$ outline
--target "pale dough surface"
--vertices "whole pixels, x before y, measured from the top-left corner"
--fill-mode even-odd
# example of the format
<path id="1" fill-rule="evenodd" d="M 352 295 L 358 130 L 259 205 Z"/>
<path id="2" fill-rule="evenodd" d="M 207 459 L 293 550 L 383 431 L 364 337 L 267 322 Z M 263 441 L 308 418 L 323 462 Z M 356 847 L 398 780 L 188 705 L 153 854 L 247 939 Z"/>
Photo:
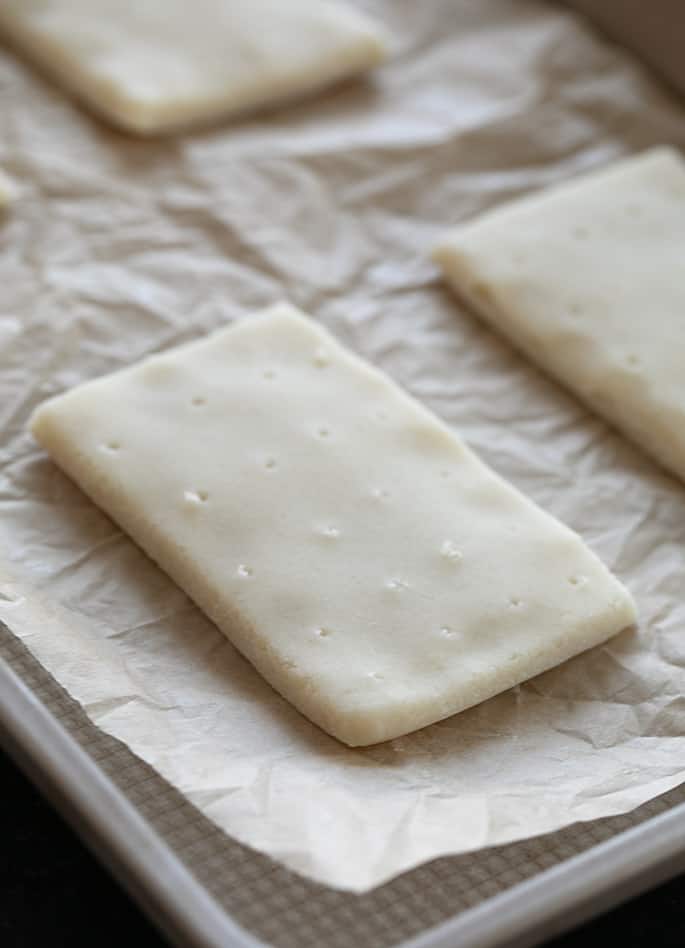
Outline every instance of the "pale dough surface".
<path id="1" fill-rule="evenodd" d="M 685 375 L 682 355 L 685 350 L 685 162 L 677 151 L 662 146 L 528 198 L 512 202 L 452 231 L 434 253 L 451 285 L 495 328 L 671 471 L 685 481 Z"/>
<path id="2" fill-rule="evenodd" d="M 280 304 L 233 327 L 77 388 L 42 405 L 34 416 L 31 430 L 59 465 L 177 581 L 282 695 L 322 728 L 350 745 L 364 745 L 396 737 L 460 711 L 594 646 L 635 622 L 632 598 L 576 534 L 545 513 L 487 468 L 450 430 L 379 371 L 352 354 L 291 306 Z"/>
<path id="3" fill-rule="evenodd" d="M 0 5 L 0 31 L 68 89 L 109 120 L 134 133 L 151 134 L 248 110 L 302 94 L 374 67 L 385 57 L 387 46 L 383 29 L 359 12 L 334 0 L 113 0 L 4 0 Z"/>

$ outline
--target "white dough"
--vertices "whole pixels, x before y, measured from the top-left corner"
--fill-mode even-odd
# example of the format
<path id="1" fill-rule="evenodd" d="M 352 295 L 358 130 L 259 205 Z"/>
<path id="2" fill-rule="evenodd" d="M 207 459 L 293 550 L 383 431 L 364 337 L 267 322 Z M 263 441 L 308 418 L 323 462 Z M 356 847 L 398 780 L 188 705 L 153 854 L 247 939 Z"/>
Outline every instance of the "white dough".
<path id="1" fill-rule="evenodd" d="M 0 31 L 68 89 L 113 123 L 139 134 L 151 134 L 241 112 L 300 95 L 371 68 L 386 56 L 384 31 L 359 12 L 333 0 L 5 0 L 0 3 Z"/>
<path id="2" fill-rule="evenodd" d="M 534 196 L 512 202 L 450 232 L 434 253 L 451 285 L 496 329 L 680 478 L 685 479 L 685 161 L 674 149 L 658 148 Z"/>
<path id="3" fill-rule="evenodd" d="M 283 696 L 326 731 L 350 745 L 364 745 L 396 737 L 460 711 L 604 641 L 636 620 L 632 598 L 577 535 L 545 513 L 483 465 L 451 431 L 380 372 L 346 350 L 318 326 L 284 303 L 229 328 L 75 389 L 40 406 L 32 421 L 32 431 L 60 466 L 176 580 Z"/>

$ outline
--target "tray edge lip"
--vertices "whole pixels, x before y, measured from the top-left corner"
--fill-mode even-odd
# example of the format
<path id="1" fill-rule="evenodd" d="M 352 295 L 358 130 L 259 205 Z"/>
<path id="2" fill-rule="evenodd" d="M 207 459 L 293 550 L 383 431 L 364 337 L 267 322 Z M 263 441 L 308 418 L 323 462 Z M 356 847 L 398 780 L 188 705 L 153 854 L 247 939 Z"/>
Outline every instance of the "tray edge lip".
<path id="1" fill-rule="evenodd" d="M 577 926 L 685 870 L 685 803 L 681 803 L 541 872 L 465 911 L 458 917 L 459 927 L 447 921 L 404 943 L 401 948 L 455 948 L 454 936 L 459 935 L 459 948 L 528 948 Z M 525 903 L 526 899 L 533 902 L 533 909 Z"/>
<path id="2" fill-rule="evenodd" d="M 176 944 L 196 948 L 262 948 L 264 943 L 238 925 L 192 874 L 162 838 L 29 688 L 4 659 L 0 656 L 0 743 L 33 781 L 39 775 L 43 789 L 77 834 L 112 873 L 155 925 Z"/>
<path id="3" fill-rule="evenodd" d="M 0 742 L 33 780 L 38 775 L 45 791 L 100 861 L 104 862 L 149 918 L 177 944 L 194 948 L 261 948 L 265 943 L 241 927 L 192 874 L 161 837 L 5 661 L 0 656 Z M 577 925 L 685 869 L 685 803 L 682 803 L 513 886 L 399 944 L 397 948 L 452 948 L 457 937 L 461 948 L 496 948 L 531 945 Z"/>

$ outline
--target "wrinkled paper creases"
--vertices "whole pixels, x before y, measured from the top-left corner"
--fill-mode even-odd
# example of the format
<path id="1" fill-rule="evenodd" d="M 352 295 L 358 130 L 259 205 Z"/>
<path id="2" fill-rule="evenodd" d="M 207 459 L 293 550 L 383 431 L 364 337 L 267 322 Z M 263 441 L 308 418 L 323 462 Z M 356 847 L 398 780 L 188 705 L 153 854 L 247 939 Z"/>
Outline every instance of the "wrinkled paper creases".
<path id="1" fill-rule="evenodd" d="M 261 118 L 163 142 L 133 142 L 96 123 L 9 53 L 0 49 L 0 161 L 20 187 L 19 201 L 0 225 L 0 617 L 80 703 L 97 726 L 126 743 L 225 831 L 315 880 L 360 892 L 433 857 L 520 839 L 588 819 L 624 812 L 685 780 L 685 489 L 480 325 L 442 286 L 428 250 L 447 227 L 499 202 L 659 142 L 685 146 L 685 111 L 623 53 L 556 6 L 521 0 L 377 0 L 363 4 L 389 26 L 396 39 L 395 59 L 375 76 Z M 196 336 L 282 297 L 304 308 L 455 427 L 489 464 L 584 537 L 635 594 L 641 625 L 559 668 L 456 717 L 387 744 L 352 751 L 319 731 L 272 691 L 203 615 L 41 452 L 25 430 L 30 409 L 49 395 Z"/>

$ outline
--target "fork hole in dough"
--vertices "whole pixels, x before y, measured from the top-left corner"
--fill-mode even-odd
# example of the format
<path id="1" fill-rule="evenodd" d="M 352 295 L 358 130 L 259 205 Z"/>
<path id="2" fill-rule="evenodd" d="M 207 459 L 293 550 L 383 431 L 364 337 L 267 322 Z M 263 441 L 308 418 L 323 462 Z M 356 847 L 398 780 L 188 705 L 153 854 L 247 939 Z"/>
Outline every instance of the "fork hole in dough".
<path id="1" fill-rule="evenodd" d="M 455 565 L 461 562 L 463 558 L 463 554 L 451 540 L 445 540 L 440 547 L 440 555 L 449 562 Z"/>
<path id="2" fill-rule="evenodd" d="M 626 361 L 629 367 L 635 369 L 640 366 L 640 359 L 637 355 L 633 354 L 629 354 L 626 359 Z"/>
<path id="3" fill-rule="evenodd" d="M 320 427 L 317 431 L 318 436 L 322 439 L 327 439 L 330 435 L 330 430 L 326 427 Z"/>
<path id="4" fill-rule="evenodd" d="M 266 469 L 270 470 L 274 470 L 277 466 L 277 462 L 275 458 L 269 456 L 266 460 L 264 465 Z"/>
<path id="5" fill-rule="evenodd" d="M 331 636 L 331 630 L 325 627 L 318 627 L 315 631 L 316 636 L 320 638 L 326 638 Z"/>
<path id="6" fill-rule="evenodd" d="M 204 504 L 208 499 L 208 493 L 203 490 L 185 490 L 184 495 L 186 501 L 196 504 Z"/>
<path id="7" fill-rule="evenodd" d="M 583 226 L 577 226 L 573 228 L 572 233 L 573 237 L 578 240 L 584 240 L 589 236 L 589 232 L 587 228 Z"/>
<path id="8" fill-rule="evenodd" d="M 105 450 L 111 453 L 115 453 L 121 449 L 121 443 L 115 440 L 110 440 L 103 446 Z"/>
<path id="9" fill-rule="evenodd" d="M 253 575 L 253 571 L 252 568 L 244 564 L 239 564 L 237 571 L 238 575 L 244 578 L 247 578 Z"/>
<path id="10" fill-rule="evenodd" d="M 522 607 L 523 603 L 521 599 L 517 597 L 511 597 L 509 601 L 510 607 L 516 609 Z"/>
<path id="11" fill-rule="evenodd" d="M 583 305 L 575 301 L 570 303 L 569 308 L 570 313 L 574 316 L 578 316 L 582 314 L 583 310 Z"/>
<path id="12" fill-rule="evenodd" d="M 326 368 L 330 363 L 330 358 L 327 351 L 324 347 L 319 347 L 316 351 L 313 358 L 313 364 L 318 368 Z"/>
<path id="13" fill-rule="evenodd" d="M 195 396 L 192 400 L 192 405 L 198 407 L 206 405 L 207 399 L 203 396 Z"/>
<path id="14" fill-rule="evenodd" d="M 383 680 L 384 676 L 381 674 L 377 672 L 370 672 L 369 674 L 368 672 L 368 677 L 374 680 L 379 681 Z"/>
<path id="15" fill-rule="evenodd" d="M 389 590 L 396 592 L 402 591 L 409 588 L 409 584 L 401 579 L 395 578 L 388 579 L 385 584 L 385 587 Z"/>
<path id="16" fill-rule="evenodd" d="M 332 526 L 327 526 L 322 529 L 321 532 L 326 539 L 338 539 L 340 536 L 340 531 L 337 527 L 330 525 Z"/>
<path id="17" fill-rule="evenodd" d="M 276 378 L 276 372 L 271 369 L 266 369 L 263 373 L 263 378 L 267 380 L 272 380 Z"/>

